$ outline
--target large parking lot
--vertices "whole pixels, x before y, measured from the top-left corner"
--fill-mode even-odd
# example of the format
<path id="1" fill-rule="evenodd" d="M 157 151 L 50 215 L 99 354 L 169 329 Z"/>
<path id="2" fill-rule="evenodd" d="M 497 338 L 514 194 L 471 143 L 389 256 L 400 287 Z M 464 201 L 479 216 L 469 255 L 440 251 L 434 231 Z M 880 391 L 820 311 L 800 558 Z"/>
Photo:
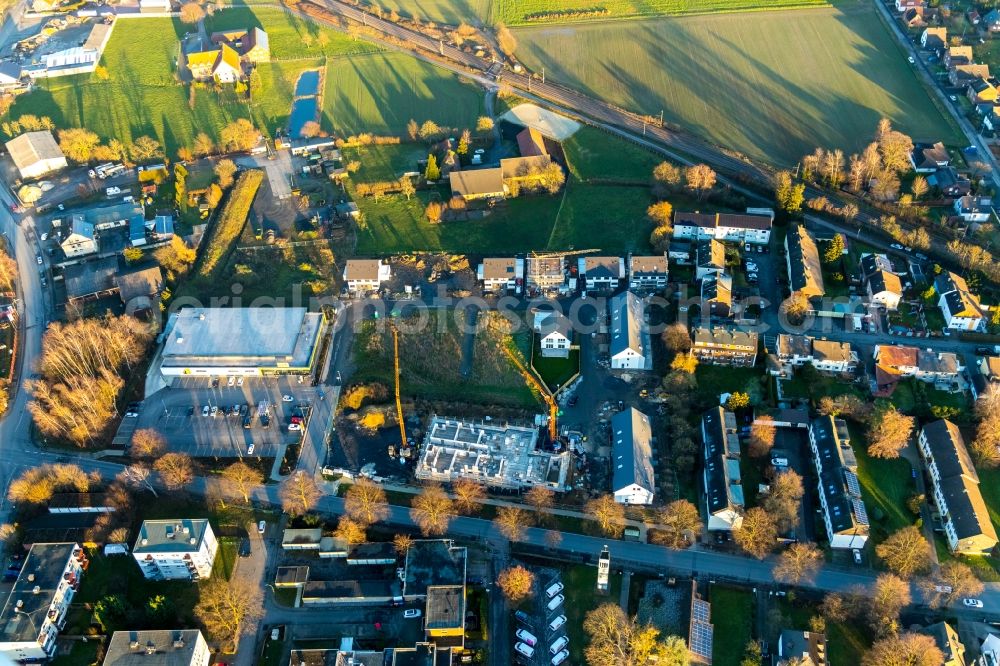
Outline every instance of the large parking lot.
<path id="1" fill-rule="evenodd" d="M 278 456 L 282 445 L 296 440 L 303 432 L 288 430 L 294 408 L 313 407 L 321 401 L 323 387 L 311 387 L 307 377 L 300 384 L 295 377 L 247 377 L 241 386 L 223 376 L 216 381 L 203 378 L 179 378 L 174 380 L 173 386 L 159 391 L 145 400 L 135 428 L 153 428 L 167 439 L 170 450 L 181 452 L 197 457 L 219 456 L 234 457 L 251 454 L 257 456 Z M 267 428 L 256 414 L 260 402 L 266 402 L 270 422 Z M 254 414 L 250 428 L 244 428 L 244 415 L 229 415 L 234 407 L 239 411 L 245 405 L 247 414 Z M 310 419 L 309 428 L 318 427 L 322 437 L 322 424 L 314 425 L 315 419 Z"/>

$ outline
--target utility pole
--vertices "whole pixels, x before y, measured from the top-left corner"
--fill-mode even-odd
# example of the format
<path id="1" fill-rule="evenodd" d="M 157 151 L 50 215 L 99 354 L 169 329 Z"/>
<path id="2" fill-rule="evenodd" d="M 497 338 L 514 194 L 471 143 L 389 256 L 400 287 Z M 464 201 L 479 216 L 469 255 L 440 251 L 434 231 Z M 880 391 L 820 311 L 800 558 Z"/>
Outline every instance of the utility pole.
<path id="1" fill-rule="evenodd" d="M 545 69 L 543 66 L 541 76 L 543 85 L 545 82 Z"/>
<path id="2" fill-rule="evenodd" d="M 664 111 L 662 108 L 659 115 L 659 124 L 661 128 L 663 125 L 663 119 Z"/>

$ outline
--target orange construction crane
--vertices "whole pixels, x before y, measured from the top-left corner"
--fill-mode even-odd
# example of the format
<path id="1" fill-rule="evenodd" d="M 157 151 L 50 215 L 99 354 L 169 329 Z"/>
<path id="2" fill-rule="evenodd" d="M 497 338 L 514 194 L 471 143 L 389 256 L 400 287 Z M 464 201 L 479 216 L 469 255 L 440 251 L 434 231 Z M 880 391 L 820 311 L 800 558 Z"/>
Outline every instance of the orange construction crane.
<path id="1" fill-rule="evenodd" d="M 551 391 L 526 368 L 516 354 L 506 345 L 501 343 L 501 347 L 525 379 L 528 384 L 536 389 L 540 393 L 547 405 L 549 410 L 549 420 L 548 427 L 550 439 L 554 442 L 557 438 L 558 434 L 557 419 L 559 410 L 558 405 Z"/>
<path id="2" fill-rule="evenodd" d="M 407 447 L 407 441 L 400 394 L 400 372 L 399 359 L 398 336 L 398 330 L 394 322 L 390 319 L 389 323 L 392 331 L 393 339 L 394 365 L 395 391 L 395 400 L 398 420 L 401 438 L 401 449 Z"/>

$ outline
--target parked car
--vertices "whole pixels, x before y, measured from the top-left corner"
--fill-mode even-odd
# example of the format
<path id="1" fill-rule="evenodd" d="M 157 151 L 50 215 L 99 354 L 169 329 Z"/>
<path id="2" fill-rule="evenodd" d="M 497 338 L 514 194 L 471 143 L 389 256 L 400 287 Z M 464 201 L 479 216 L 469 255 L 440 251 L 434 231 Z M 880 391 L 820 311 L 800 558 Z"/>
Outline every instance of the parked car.
<path id="1" fill-rule="evenodd" d="M 789 462 L 787 458 L 781 457 L 773 457 L 771 460 L 771 464 L 775 467 L 788 467 Z"/>
<path id="2" fill-rule="evenodd" d="M 264 520 L 260 520 L 257 526 L 258 531 L 260 534 L 264 534 L 266 527 L 266 521 Z"/>
<path id="3" fill-rule="evenodd" d="M 532 624 L 530 616 L 523 611 L 519 610 L 515 612 L 515 616 L 516 620 L 529 626 L 533 625 Z"/>
<path id="4" fill-rule="evenodd" d="M 288 427 L 289 432 L 290 431 L 301 431 L 302 428 L 300 423 L 291 423 Z"/>
<path id="5" fill-rule="evenodd" d="M 860 565 L 862 564 L 862 554 L 860 549 L 853 549 L 853 559 L 855 564 Z"/>
<path id="6" fill-rule="evenodd" d="M 403 614 L 404 618 L 419 618 L 422 614 L 420 609 L 406 609 Z"/>
<path id="7" fill-rule="evenodd" d="M 231 387 L 235 385 L 236 379 L 234 376 L 230 376 L 227 382 L 227 386 Z"/>
<path id="8" fill-rule="evenodd" d="M 551 599 L 553 597 L 564 589 L 564 586 L 561 582 L 557 581 L 546 589 L 546 593 L 547 597 Z"/>
<path id="9" fill-rule="evenodd" d="M 210 407 L 208 405 L 204 405 L 202 409 L 202 416 L 205 417 L 209 416 L 210 411 Z"/>
<path id="10" fill-rule="evenodd" d="M 211 416 L 215 418 L 218 414 L 218 406 L 212 406 L 211 409 Z"/>
<path id="11" fill-rule="evenodd" d="M 967 607 L 971 608 L 982 609 L 984 606 L 983 602 L 979 599 L 975 598 L 963 598 L 963 604 Z"/>
<path id="12" fill-rule="evenodd" d="M 525 644 L 526 643 L 518 642 L 515 645 L 515 650 L 521 654 L 529 658 L 533 657 L 535 652 L 534 648 Z"/>
<path id="13" fill-rule="evenodd" d="M 537 641 L 536 637 L 525 629 L 521 628 L 516 631 L 516 637 L 522 641 L 526 644 L 532 647 L 536 646 Z"/>
<path id="14" fill-rule="evenodd" d="M 550 631 L 554 632 L 561 628 L 566 623 L 567 619 L 565 615 L 560 615 L 550 622 L 548 626 L 549 626 Z"/>
<path id="15" fill-rule="evenodd" d="M 560 594 L 549 601 L 547 607 L 549 611 L 554 611 L 558 608 L 561 607 L 565 599 L 563 595 Z"/>
<path id="16" fill-rule="evenodd" d="M 911 64 L 915 64 L 915 58 L 912 56 L 908 56 L 908 62 Z"/>
<path id="17" fill-rule="evenodd" d="M 293 396 L 287 394 L 282 396 L 282 401 L 285 402 L 293 402 L 294 400 Z"/>
<path id="18" fill-rule="evenodd" d="M 551 661 L 552 666 L 558 666 L 564 662 L 568 658 L 569 654 L 568 650 L 564 649 L 554 656 Z"/>
<path id="19" fill-rule="evenodd" d="M 255 446 L 254 444 L 250 444 L 248 447 L 247 452 L 247 456 L 252 455 L 254 454 Z"/>
<path id="20" fill-rule="evenodd" d="M 894 243 L 890 245 L 890 248 L 901 251 L 904 249 L 904 246 L 899 243 Z"/>
<path id="21" fill-rule="evenodd" d="M 237 385 L 241 387 L 242 387 L 244 383 L 244 378 L 245 377 L 241 376 L 237 378 Z"/>
<path id="22" fill-rule="evenodd" d="M 550 653 L 554 655 L 560 652 L 564 648 L 568 645 L 569 641 L 567 636 L 563 635 L 550 645 Z"/>

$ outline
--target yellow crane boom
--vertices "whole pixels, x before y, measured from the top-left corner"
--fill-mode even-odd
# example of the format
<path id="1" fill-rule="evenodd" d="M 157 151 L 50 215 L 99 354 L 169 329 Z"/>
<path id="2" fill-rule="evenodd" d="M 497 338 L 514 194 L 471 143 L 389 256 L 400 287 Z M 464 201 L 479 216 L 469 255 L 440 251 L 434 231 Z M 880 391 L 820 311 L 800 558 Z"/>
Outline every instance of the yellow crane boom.
<path id="1" fill-rule="evenodd" d="M 550 439 L 554 442 L 557 438 L 558 434 L 557 418 L 558 414 L 558 405 L 550 390 L 532 374 L 523 364 L 516 354 L 506 345 L 501 343 L 501 347 L 505 353 L 522 375 L 527 383 L 537 389 L 542 396 L 548 407 L 549 411 L 549 420 L 548 427 Z"/>
<path id="2" fill-rule="evenodd" d="M 394 365 L 395 393 L 395 400 L 401 439 L 401 447 L 407 447 L 407 441 L 400 394 L 400 372 L 399 359 L 398 336 L 398 330 L 394 323 L 390 319 L 390 323 L 393 339 Z"/>

